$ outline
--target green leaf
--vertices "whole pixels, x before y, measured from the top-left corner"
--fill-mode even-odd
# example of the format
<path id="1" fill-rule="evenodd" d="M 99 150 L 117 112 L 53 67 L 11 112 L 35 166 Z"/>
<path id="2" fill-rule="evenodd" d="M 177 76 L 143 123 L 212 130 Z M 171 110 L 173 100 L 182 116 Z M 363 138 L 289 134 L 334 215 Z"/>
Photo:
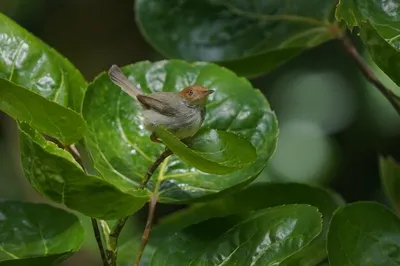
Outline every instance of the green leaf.
<path id="1" fill-rule="evenodd" d="M 0 78 L 0 110 L 3 111 L 13 118 L 19 121 L 26 122 L 33 126 L 40 131 L 59 140 L 65 144 L 71 144 L 81 139 L 86 129 L 86 124 L 82 117 L 77 113 L 44 98 L 22 87 Z"/>
<path id="2" fill-rule="evenodd" d="M 40 131 L 59 140 L 65 144 L 70 144 L 78 141 L 84 134 L 86 129 L 84 121 L 80 114 L 86 83 L 82 75 L 77 71 L 73 65 L 54 50 L 32 35 L 13 21 L 0 13 L 0 109 L 18 121 L 27 122 Z"/>
<path id="3" fill-rule="evenodd" d="M 178 60 L 154 62 L 142 62 L 127 66 L 122 69 L 130 80 L 135 83 L 146 93 L 153 91 L 179 91 L 185 87 L 195 84 L 203 85 L 216 91 L 209 97 L 206 116 L 202 127 L 234 133 L 247 140 L 256 148 L 257 160 L 249 166 L 229 174 L 219 175 L 205 173 L 182 161 L 175 155 L 170 156 L 164 161 L 148 184 L 147 188 L 152 191 L 157 190 L 160 202 L 184 202 L 242 186 L 254 180 L 265 166 L 276 147 L 278 129 L 276 117 L 265 98 L 259 90 L 255 90 L 247 80 L 238 77 L 230 71 L 213 64 L 205 63 L 188 63 Z M 86 139 L 86 145 L 91 155 L 96 169 L 102 174 L 103 178 L 119 187 L 136 187 L 143 179 L 146 172 L 163 150 L 163 145 L 151 142 L 149 133 L 143 127 L 140 120 L 140 109 L 137 102 L 112 83 L 107 74 L 103 73 L 96 78 L 88 87 L 83 106 L 83 115 L 88 124 L 89 133 Z"/>
<path id="4" fill-rule="evenodd" d="M 343 20 L 347 23 L 348 28 L 352 30 L 355 26 L 359 27 L 360 35 L 369 53 L 378 66 L 395 82 L 400 86 L 400 75 L 397 70 L 400 68 L 400 18 L 398 15 L 400 12 L 400 5 L 394 1 L 374 0 L 340 0 L 336 10 L 336 19 Z"/>
<path id="5" fill-rule="evenodd" d="M 116 219 L 127 216 L 141 208 L 148 199 L 146 191 L 129 188 L 117 188 L 100 177 L 86 174 L 78 164 L 68 152 L 59 148 L 54 144 L 45 140 L 39 133 L 25 124 L 20 124 L 20 137 L 21 159 L 24 174 L 31 184 L 39 193 L 56 202 L 64 204 L 68 207 L 89 216 L 102 219 Z"/>
<path id="6" fill-rule="evenodd" d="M 381 180 L 385 193 L 390 201 L 395 211 L 400 215 L 400 167 L 394 159 L 390 158 L 380 157 L 380 172 Z"/>
<path id="7" fill-rule="evenodd" d="M 171 58 L 180 58 L 192 61 L 210 61 L 217 62 L 231 69 L 239 74 L 249 76 L 257 75 L 269 71 L 296 56 L 306 49 L 316 46 L 333 38 L 332 27 L 336 27 L 333 23 L 332 13 L 336 5 L 336 0 L 291 0 L 287 1 L 257 0 L 248 1 L 244 0 L 231 1 L 225 0 L 202 0 L 198 1 L 178 0 L 173 1 L 153 0 L 137 0 L 135 8 L 139 26 L 144 36 L 153 47 L 161 53 Z"/>
<path id="8" fill-rule="evenodd" d="M 235 134 L 230 132 L 206 129 L 199 132 L 190 141 L 190 148 L 182 142 L 170 132 L 160 126 L 156 131 L 158 136 L 163 142 L 179 159 L 204 172 L 216 174 L 227 174 L 250 165 L 257 159 L 256 151 L 249 141 Z"/>
<path id="9" fill-rule="evenodd" d="M 66 259 L 79 250 L 84 240 L 84 230 L 79 220 L 76 216 L 61 209 L 44 204 L 25 203 L 14 201 L 0 201 L 0 261 L 0 266 L 40 266 L 55 265 Z"/>
<path id="10" fill-rule="evenodd" d="M 151 241 L 152 243 L 160 241 L 167 234 L 179 231 L 191 225 L 202 222 L 211 218 L 220 217 L 236 214 L 287 204 L 308 204 L 317 207 L 323 215 L 323 231 L 318 237 L 313 240 L 311 244 L 304 248 L 294 256 L 285 261 L 284 265 L 313 265 L 327 256 L 325 247 L 326 235 L 329 222 L 334 211 L 339 205 L 334 195 L 327 190 L 303 184 L 289 183 L 282 184 L 280 183 L 261 183 L 259 184 L 254 184 L 247 188 L 231 195 L 202 203 L 196 203 L 191 205 L 187 208 L 174 213 L 160 220 L 160 224 L 153 229 Z"/>
<path id="11" fill-rule="evenodd" d="M 189 227 L 181 232 L 172 234 L 165 242 L 159 244 L 153 256 L 151 265 L 267 265 L 279 265 L 287 258 L 293 255 L 306 246 L 322 231 L 322 220 L 317 208 L 306 205 L 286 205 L 255 212 L 242 219 L 238 219 L 235 223 L 231 224 L 222 229 L 219 223 L 214 226 L 215 221 L 203 223 Z"/>
<path id="12" fill-rule="evenodd" d="M 49 100 L 57 103 L 63 106 L 71 108 L 79 113 L 81 108 L 86 86 L 85 80 L 81 73 L 66 59 L 53 49 L 31 34 L 21 27 L 11 19 L 0 13 L 0 47 L 2 48 L 0 54 L 0 77 L 30 90 Z M 31 99 L 23 99 L 28 101 Z"/>
<path id="13" fill-rule="evenodd" d="M 400 265 L 400 221 L 395 214 L 390 211 L 382 205 L 371 202 L 357 202 L 343 207 L 336 211 L 331 221 L 328 234 L 328 242 L 327 244 L 329 259 L 331 266 L 363 266 L 367 265 L 382 266 Z"/>

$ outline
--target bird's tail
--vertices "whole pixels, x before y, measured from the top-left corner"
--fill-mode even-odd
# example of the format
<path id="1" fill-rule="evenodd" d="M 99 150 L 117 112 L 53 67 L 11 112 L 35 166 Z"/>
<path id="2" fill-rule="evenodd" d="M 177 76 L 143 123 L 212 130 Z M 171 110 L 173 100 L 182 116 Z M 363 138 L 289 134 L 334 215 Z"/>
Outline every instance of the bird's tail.
<path id="1" fill-rule="evenodd" d="M 132 97 L 136 98 L 137 94 L 138 95 L 143 93 L 135 86 L 131 83 L 118 66 L 114 65 L 112 65 L 108 72 L 110 78 L 112 82 L 118 86 L 125 92 Z"/>

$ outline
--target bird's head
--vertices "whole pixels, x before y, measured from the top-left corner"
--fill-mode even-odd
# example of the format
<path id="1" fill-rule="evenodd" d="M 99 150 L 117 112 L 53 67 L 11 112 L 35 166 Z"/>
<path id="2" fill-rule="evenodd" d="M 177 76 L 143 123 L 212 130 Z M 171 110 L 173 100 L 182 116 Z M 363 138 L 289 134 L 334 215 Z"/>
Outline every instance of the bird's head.
<path id="1" fill-rule="evenodd" d="M 185 88 L 180 92 L 180 96 L 184 98 L 189 104 L 196 105 L 205 105 L 208 95 L 212 94 L 215 90 L 209 90 L 205 87 L 200 85 L 193 85 Z"/>

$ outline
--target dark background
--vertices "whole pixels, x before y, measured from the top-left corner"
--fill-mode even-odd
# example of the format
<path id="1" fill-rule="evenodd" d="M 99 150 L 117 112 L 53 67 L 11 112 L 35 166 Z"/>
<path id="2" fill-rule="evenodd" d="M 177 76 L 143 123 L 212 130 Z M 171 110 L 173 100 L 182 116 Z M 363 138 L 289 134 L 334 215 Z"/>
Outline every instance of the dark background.
<path id="1" fill-rule="evenodd" d="M 311 183 L 331 187 L 341 194 L 347 202 L 359 200 L 376 200 L 385 202 L 380 186 L 378 158 L 379 154 L 394 154 L 398 153 L 400 121 L 396 113 L 381 95 L 363 78 L 338 41 L 333 41 L 306 52 L 294 60 L 266 75 L 252 81 L 255 87 L 261 89 L 267 97 L 272 107 L 276 111 L 280 125 L 280 136 L 277 150 L 267 168 L 256 182 L 265 182 L 272 180 Z M 113 64 L 123 65 L 145 60 L 158 60 L 162 59 L 143 38 L 138 29 L 135 19 L 132 0 L 0 0 L 0 11 L 15 20 L 25 28 L 67 57 L 84 75 L 90 81 L 101 72 L 106 70 Z M 17 133 L 14 121 L 0 111 L 0 197 L 37 202 L 48 202 L 35 192 L 24 178 L 20 168 Z M 87 230 L 87 240 L 82 250 L 64 265 L 100 265 L 99 258 L 88 219 L 80 215 Z M 130 235 L 141 231 L 142 219 L 142 211 L 126 231 L 124 238 L 129 239 Z M 399 89 L 382 72 L 376 70 L 379 77 L 389 87 Z M 164 213 L 170 209 L 162 205 L 159 212 Z"/>

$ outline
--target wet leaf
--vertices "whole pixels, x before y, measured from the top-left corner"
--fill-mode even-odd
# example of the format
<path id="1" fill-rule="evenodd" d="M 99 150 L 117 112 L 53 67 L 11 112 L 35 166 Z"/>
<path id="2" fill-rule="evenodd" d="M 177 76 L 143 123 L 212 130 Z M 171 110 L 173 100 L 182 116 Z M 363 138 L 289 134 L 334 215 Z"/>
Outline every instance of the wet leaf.
<path id="1" fill-rule="evenodd" d="M 198 169 L 207 173 L 220 174 L 227 174 L 250 165 L 257 159 L 256 151 L 249 141 L 235 134 L 230 132 L 206 129 L 203 130 L 194 136 L 189 142 L 190 148 L 171 133 L 161 127 L 157 129 L 157 135 L 170 150 L 180 159 Z"/>
<path id="2" fill-rule="evenodd" d="M 160 224 L 153 229 L 151 243 L 158 243 L 165 235 L 177 232 L 193 224 L 199 223 L 212 218 L 228 216 L 234 214 L 238 214 L 286 204 L 308 204 L 317 207 L 323 216 L 323 232 L 307 246 L 290 258 L 284 261 L 281 265 L 314 265 L 327 256 L 325 247 L 326 237 L 329 222 L 334 211 L 339 205 L 334 197 L 337 197 L 327 190 L 303 184 L 289 183 L 284 184 L 278 183 L 256 183 L 245 189 L 236 193 L 220 198 L 202 203 L 196 203 L 191 205 L 187 208 L 174 213 L 161 219 Z"/>
<path id="3" fill-rule="evenodd" d="M 1 230 L 0 239 L 0 266 L 41 266 L 54 265 L 58 264 L 72 255 L 79 250 L 84 240 L 84 230 L 79 220 L 76 216 L 61 209 L 44 204 L 25 203 L 14 201 L 0 201 L 0 226 Z"/>
<path id="4" fill-rule="evenodd" d="M 78 164 L 68 152 L 59 148 L 54 144 L 45 140 L 37 131 L 25 124 L 20 124 L 20 137 L 21 159 L 24 174 L 31 184 L 39 193 L 56 202 L 64 204 L 68 207 L 89 216 L 102 219 L 116 219 L 130 215 L 142 207 L 148 199 L 146 191 L 130 188 L 117 188 L 105 180 L 97 176 L 86 174 Z"/>
<path id="5" fill-rule="evenodd" d="M 201 223 L 190 227 L 180 232 L 173 234 L 163 242 L 159 244 L 152 258 L 151 265 L 258 265 L 278 265 L 307 245 L 322 231 L 322 220 L 317 208 L 307 205 L 286 205 L 258 211 L 251 214 L 242 215 L 243 219 L 238 219 L 234 222 L 224 227 L 214 221 Z"/>
<path id="6" fill-rule="evenodd" d="M 261 74 L 271 70 L 299 54 L 306 49 L 316 46 L 333 38 L 331 30 L 334 19 L 332 15 L 336 2 L 335 0 L 291 0 L 286 2 L 267 0 L 238 0 L 234 1 L 222 0 L 211 1 L 207 0 L 194 1 L 182 0 L 167 1 L 159 0 L 137 0 L 135 8 L 139 26 L 144 36 L 156 50 L 171 58 L 180 58 L 191 61 L 210 61 L 217 62 L 231 69 L 241 75 L 251 76 Z"/>
<path id="7" fill-rule="evenodd" d="M 400 167 L 393 158 L 388 158 L 380 157 L 380 174 L 382 183 L 385 193 L 389 199 L 395 211 L 400 215 Z"/>
<path id="8" fill-rule="evenodd" d="M 355 26 L 359 28 L 359 34 L 372 58 L 379 67 L 395 82 L 400 86 L 400 73 L 397 71 L 400 67 L 400 18 L 398 15 L 400 12 L 400 6 L 396 1 L 374 0 L 362 1 L 364 0 L 340 0 L 336 10 L 336 19 L 343 20 L 347 23 L 348 28 L 352 30 Z"/>
<path id="9" fill-rule="evenodd" d="M 19 121 L 25 122 L 33 126 L 40 131 L 59 140 L 65 144 L 71 144 L 81 139 L 86 129 L 86 124 L 82 117 L 77 113 L 62 106 L 48 100 L 22 87 L 0 78 L 0 110 L 3 111 L 13 118 Z"/>
<path id="10" fill-rule="evenodd" d="M 46 98 L 47 99 L 74 110 L 80 112 L 86 87 L 86 83 L 84 78 L 80 72 L 65 58 L 53 49 L 31 34 L 5 15 L 0 13 L 0 47 L 2 47 L 0 54 L 0 78 L 8 80 Z"/>
<path id="11" fill-rule="evenodd" d="M 328 244 L 327 244 L 329 259 L 331 266 L 363 266 L 367 265 L 382 266 L 394 266 L 400 264 L 400 221 L 395 214 L 388 210 L 382 205 L 371 202 L 358 202 L 343 207 L 336 211 L 331 221 L 328 234 Z"/>
<path id="12" fill-rule="evenodd" d="M 265 98 L 259 90 L 255 90 L 247 80 L 238 77 L 230 71 L 213 64 L 203 63 L 188 63 L 177 60 L 155 62 L 142 62 L 127 66 L 122 68 L 130 80 L 135 83 L 146 93 L 153 91 L 179 91 L 185 87 L 195 84 L 202 85 L 216 91 L 209 97 L 206 116 L 202 127 L 222 131 L 226 131 L 234 133 L 250 142 L 256 148 L 257 160 L 251 165 L 232 173 L 221 175 L 205 173 L 182 161 L 177 156 L 173 155 L 163 162 L 150 181 L 147 188 L 152 191 L 157 190 L 160 202 L 183 202 L 218 193 L 251 182 L 265 166 L 275 149 L 278 131 L 276 117 Z M 140 111 L 137 101 L 129 96 L 111 82 L 107 74 L 103 73 L 96 78 L 89 86 L 85 98 L 83 109 L 83 115 L 88 124 L 89 133 L 86 139 L 86 143 L 93 160 L 95 168 L 102 174 L 103 178 L 119 187 L 134 187 L 142 181 L 149 167 L 163 151 L 164 146 L 150 141 L 150 134 L 143 128 L 140 118 Z"/>
<path id="13" fill-rule="evenodd" d="M 59 140 L 65 144 L 76 142 L 85 134 L 85 121 L 76 113 L 80 113 L 84 94 L 86 87 L 86 83 L 83 77 L 71 63 L 51 48 L 4 15 L 0 13 L 0 109 L 18 121 L 27 122 L 40 131 Z"/>

